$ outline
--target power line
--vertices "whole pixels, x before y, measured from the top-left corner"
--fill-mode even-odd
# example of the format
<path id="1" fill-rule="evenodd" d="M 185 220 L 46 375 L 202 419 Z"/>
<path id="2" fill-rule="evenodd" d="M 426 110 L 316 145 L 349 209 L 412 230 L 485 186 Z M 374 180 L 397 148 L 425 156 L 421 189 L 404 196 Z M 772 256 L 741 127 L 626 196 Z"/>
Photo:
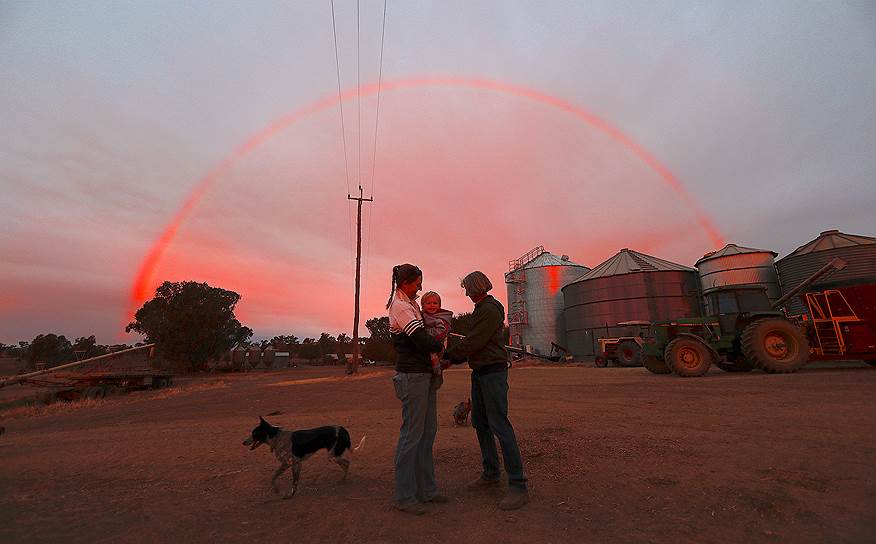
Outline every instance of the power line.
<path id="1" fill-rule="evenodd" d="M 357 25 L 356 29 L 357 49 L 356 47 L 357 55 L 357 119 L 358 117 L 357 134 L 358 139 L 357 148 L 358 157 L 357 170 L 357 179 L 360 190 L 362 185 L 361 166 L 361 144 L 362 140 L 361 127 L 361 84 L 360 41 L 360 1 L 356 0 L 356 21 Z"/>
<path id="2" fill-rule="evenodd" d="M 383 56 L 385 37 L 387 2 L 388 1 L 384 0 L 379 61 L 379 69 L 375 123 L 372 158 L 372 169 L 370 181 L 370 190 L 371 198 L 373 199 L 375 181 L 376 161 L 376 154 L 378 135 L 381 89 Z M 370 245 L 371 235 L 374 229 L 372 218 L 373 202 L 368 212 L 368 235 L 365 252 L 366 256 L 365 262 L 364 289 L 364 297 L 367 301 L 367 293 L 368 285 L 367 281 L 370 264 Z"/>
<path id="3" fill-rule="evenodd" d="M 373 197 L 376 163 L 376 155 L 379 121 L 382 72 L 383 57 L 385 34 L 386 20 L 387 2 L 384 0 L 380 51 L 379 62 L 379 67 L 378 86 L 376 100 L 376 110 L 372 162 L 371 185 L 371 196 Z"/>
<path id="4" fill-rule="evenodd" d="M 345 177 L 348 196 L 350 193 L 350 187 L 349 164 L 346 140 L 346 134 L 342 95 L 340 73 L 340 68 L 336 27 L 336 20 L 334 6 L 334 0 L 331 0 L 331 7 L 333 38 L 334 48 L 336 63 L 336 70 L 338 94 L 338 102 L 340 115 L 342 138 L 342 144 L 344 157 Z M 348 244 L 350 255 L 350 265 L 352 273 L 354 267 L 351 217 L 352 211 L 350 208 L 351 202 L 348 201 Z"/>
<path id="5" fill-rule="evenodd" d="M 336 62 L 336 68 L 338 92 L 338 99 L 342 132 L 342 140 L 344 156 L 346 182 L 348 191 L 350 193 L 348 158 L 346 142 L 346 135 L 341 86 L 337 35 L 336 28 L 334 4 L 334 0 L 331 0 L 332 27 L 333 31 L 334 47 Z"/>

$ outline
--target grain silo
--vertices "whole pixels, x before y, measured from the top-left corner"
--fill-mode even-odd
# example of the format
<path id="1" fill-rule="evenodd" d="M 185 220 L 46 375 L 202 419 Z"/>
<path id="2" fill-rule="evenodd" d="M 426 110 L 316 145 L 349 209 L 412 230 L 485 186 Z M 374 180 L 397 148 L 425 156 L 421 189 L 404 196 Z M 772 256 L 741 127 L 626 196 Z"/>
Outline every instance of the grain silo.
<path id="1" fill-rule="evenodd" d="M 725 287 L 750 286 L 761 286 L 765 288 L 767 296 L 771 302 L 778 300 L 782 294 L 774 259 L 778 254 L 772 251 L 745 247 L 729 244 L 720 250 L 705 254 L 695 265 L 698 270 L 703 296 L 707 295 L 712 292 Z M 707 306 L 705 309 L 707 315 L 712 313 Z M 709 297 L 705 297 L 707 305 Z"/>
<path id="2" fill-rule="evenodd" d="M 798 248 L 793 252 L 777 261 L 777 269 L 784 293 L 790 291 L 835 257 L 841 257 L 847 264 L 846 268 L 840 271 L 836 271 L 815 282 L 807 291 L 813 291 L 842 286 L 876 284 L 876 238 L 867 236 L 845 234 L 837 230 L 828 230 L 820 234 L 817 238 Z M 806 311 L 804 306 L 797 296 L 787 302 L 786 307 L 791 314 L 800 314 Z"/>
<path id="3" fill-rule="evenodd" d="M 629 321 L 654 321 L 685 317 L 694 317 L 701 314 L 701 302 L 697 274 L 694 269 L 624 248 L 617 254 L 569 284 L 562 289 L 564 294 L 567 346 L 576 357 L 597 354 L 599 338 L 634 335 L 641 331 L 640 327 L 621 326 L 617 324 Z"/>
<path id="4" fill-rule="evenodd" d="M 589 268 L 571 261 L 567 255 L 557 256 L 546 251 L 540 246 L 509 263 L 509 272 L 505 275 L 508 297 L 508 320 L 511 331 L 511 345 L 522 347 L 536 354 L 550 355 L 552 351 L 552 343 L 565 346 L 565 326 L 563 320 L 564 305 L 562 287 L 569 282 L 587 272 Z"/>

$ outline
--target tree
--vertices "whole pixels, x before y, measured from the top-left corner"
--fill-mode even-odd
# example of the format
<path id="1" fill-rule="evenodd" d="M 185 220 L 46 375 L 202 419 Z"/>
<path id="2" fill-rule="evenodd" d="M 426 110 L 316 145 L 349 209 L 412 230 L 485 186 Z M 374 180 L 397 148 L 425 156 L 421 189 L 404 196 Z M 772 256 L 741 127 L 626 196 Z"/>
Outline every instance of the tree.
<path id="1" fill-rule="evenodd" d="M 366 321 L 366 326 L 372 335 L 365 342 L 362 352 L 362 357 L 375 361 L 387 361 L 391 363 L 395 362 L 397 355 L 392 344 L 389 322 L 389 318 L 386 316 L 382 317 L 375 317 Z"/>
<path id="2" fill-rule="evenodd" d="M 45 363 L 51 366 L 56 366 L 62 363 L 73 361 L 72 343 L 62 335 L 48 334 L 40 334 L 28 345 L 25 357 L 29 365 L 32 367 L 39 363 Z"/>
<path id="3" fill-rule="evenodd" d="M 320 337 L 317 341 L 320 347 L 321 353 L 323 355 L 332 353 L 336 353 L 336 346 L 337 342 L 334 337 L 327 333 L 323 332 Z"/>
<path id="4" fill-rule="evenodd" d="M 240 294 L 203 283 L 185 281 L 181 282 L 164 282 L 156 291 L 155 297 L 143 305 L 135 314 L 135 320 L 126 327 L 127 332 L 133 331 L 145 335 L 148 342 L 155 342 L 160 353 L 172 361 L 182 365 L 191 370 L 196 369 L 211 359 L 219 356 L 237 344 L 252 337 L 253 331 L 239 322 L 234 315 L 233 308 L 240 299 Z"/>
<path id="5" fill-rule="evenodd" d="M 365 324 L 367 329 L 368 329 L 372 338 L 376 338 L 390 342 L 391 338 L 388 315 L 383 317 L 368 319 Z"/>
<path id="6" fill-rule="evenodd" d="M 304 359 L 313 360 L 319 359 L 322 355 L 321 346 L 317 343 L 313 341 L 309 342 L 305 341 L 298 350 L 298 355 Z"/>
<path id="7" fill-rule="evenodd" d="M 293 335 L 279 335 L 271 338 L 271 344 L 275 346 L 275 347 L 282 346 L 298 345 L 299 341 L 298 337 Z"/>
<path id="8" fill-rule="evenodd" d="M 73 352 L 77 360 L 94 357 L 108 353 L 108 350 L 105 346 L 97 345 L 95 336 L 93 335 L 87 337 L 81 337 L 76 339 L 72 347 Z"/>
<path id="9" fill-rule="evenodd" d="M 369 337 L 365 342 L 362 352 L 362 357 L 374 361 L 386 361 L 394 364 L 397 358 L 397 354 L 390 341 L 375 337 Z"/>

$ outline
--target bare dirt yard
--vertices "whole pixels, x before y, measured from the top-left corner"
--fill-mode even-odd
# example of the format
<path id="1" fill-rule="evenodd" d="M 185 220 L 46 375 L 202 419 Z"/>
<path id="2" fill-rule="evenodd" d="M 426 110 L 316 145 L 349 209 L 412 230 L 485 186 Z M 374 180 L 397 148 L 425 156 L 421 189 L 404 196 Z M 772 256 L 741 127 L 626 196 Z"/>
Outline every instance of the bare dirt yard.
<path id="1" fill-rule="evenodd" d="M 700 380 L 655 376 L 640 368 L 525 366 L 511 369 L 511 412 L 531 484 L 532 502 L 517 513 L 497 510 L 502 491 L 467 493 L 463 486 L 479 473 L 479 455 L 473 429 L 452 425 L 452 407 L 468 395 L 469 371 L 451 370 L 439 395 L 440 427 L 435 449 L 437 478 L 451 503 L 433 506 L 427 515 L 416 517 L 391 510 L 392 457 L 401 417 L 387 368 L 370 368 L 354 379 L 341 377 L 339 368 L 305 368 L 194 378 L 169 389 L 38 409 L 11 408 L 0 414 L 6 432 L 0 439 L 0 542 L 399 542 L 549 543 L 554 542 L 876 542 L 874 455 L 876 451 L 876 371 L 862 364 L 805 369 L 794 375 L 728 374 L 716 370 Z M 341 423 L 349 428 L 355 443 L 367 433 L 364 449 L 354 455 L 349 480 L 339 483 L 340 469 L 320 454 L 304 462 L 300 492 L 288 501 L 270 492 L 268 483 L 277 463 L 266 447 L 250 452 L 241 443 L 260 415 L 282 411 L 268 420 L 290 429 Z"/>

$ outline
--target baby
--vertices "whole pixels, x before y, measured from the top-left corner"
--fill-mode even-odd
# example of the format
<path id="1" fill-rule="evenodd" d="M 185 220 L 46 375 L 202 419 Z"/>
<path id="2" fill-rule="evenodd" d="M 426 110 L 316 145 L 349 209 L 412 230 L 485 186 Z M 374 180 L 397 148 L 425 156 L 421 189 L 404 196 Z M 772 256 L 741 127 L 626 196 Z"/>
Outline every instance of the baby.
<path id="1" fill-rule="evenodd" d="M 427 333 L 443 344 L 446 349 L 447 344 L 447 338 L 451 328 L 452 312 L 441 308 L 441 298 L 436 292 L 430 291 L 421 296 L 422 314 L 425 328 Z M 437 375 L 441 375 L 440 357 L 440 353 L 431 353 L 431 362 L 433 373 Z"/>

